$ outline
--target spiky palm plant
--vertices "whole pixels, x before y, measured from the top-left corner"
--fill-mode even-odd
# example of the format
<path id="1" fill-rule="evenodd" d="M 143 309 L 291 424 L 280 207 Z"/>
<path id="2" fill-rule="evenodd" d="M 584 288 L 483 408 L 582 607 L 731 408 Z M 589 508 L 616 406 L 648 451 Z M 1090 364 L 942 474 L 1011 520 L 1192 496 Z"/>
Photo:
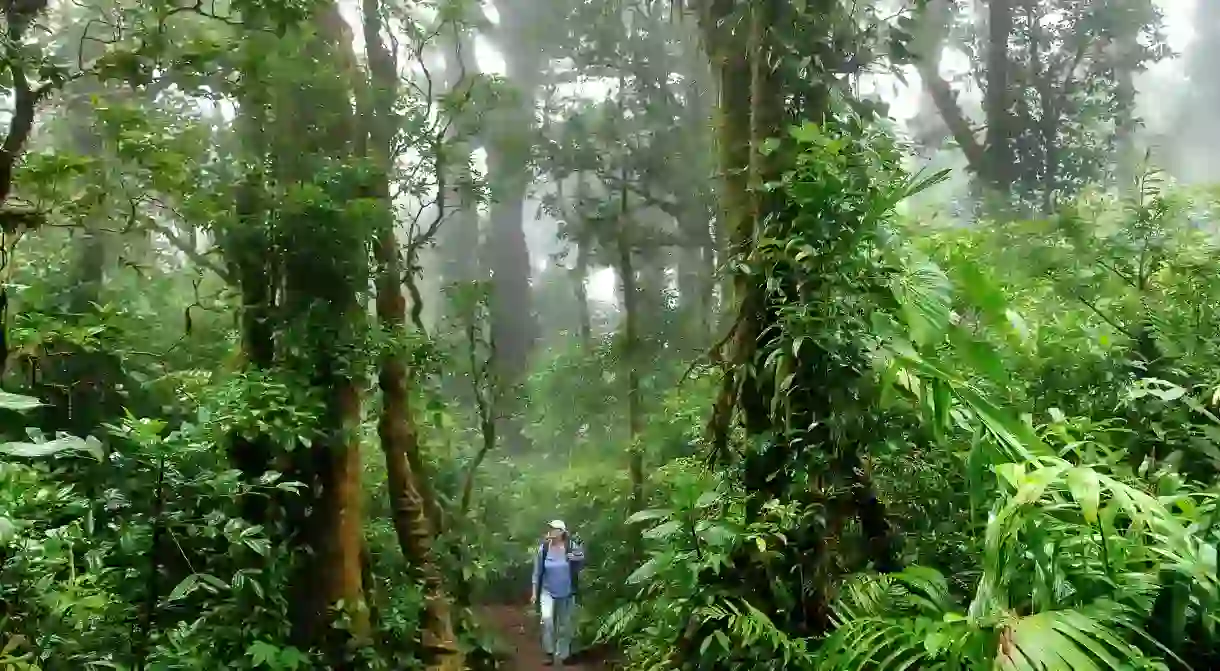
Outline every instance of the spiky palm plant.
<path id="1" fill-rule="evenodd" d="M 972 598 L 964 605 L 954 602 L 945 577 L 933 569 L 916 566 L 889 576 L 858 576 L 844 588 L 836 607 L 837 631 L 822 645 L 820 663 L 826 669 L 894 670 L 905 669 L 991 669 L 1075 671 L 1166 668 L 1165 660 L 1181 663 L 1176 655 L 1143 630 L 1168 571 L 1191 575 L 1209 594 L 1216 587 L 1214 556 L 1160 499 L 1098 467 L 1076 466 L 1058 457 L 1041 457 L 1027 464 L 1008 464 L 996 469 L 1005 485 L 985 527 L 981 575 Z"/>
<path id="2" fill-rule="evenodd" d="M 1215 497 L 1166 471 L 1153 478 L 1135 471 L 1104 441 L 1105 430 L 1072 431 L 1069 419 L 1060 417 L 1040 434 L 1029 422 L 991 400 L 986 390 L 1005 388 L 996 353 L 966 330 L 952 307 L 952 290 L 943 274 L 928 262 L 907 260 L 908 273 L 894 282 L 893 320 L 877 320 L 878 360 L 884 378 L 939 435 L 958 430 L 973 435 L 968 463 L 986 518 L 979 544 L 981 573 L 971 598 L 964 605 L 953 598 L 947 578 L 934 569 L 914 566 L 898 574 L 857 576 L 845 586 L 836 605 L 836 631 L 821 646 L 818 665 L 826 670 L 981 669 L 1076 671 L 1186 667 L 1180 651 L 1187 620 L 1210 631 L 1218 585 L 1216 575 Z M 983 306 L 1004 314 L 991 317 L 1012 318 L 1007 305 Z M 1155 619 L 1172 620 L 1166 628 Z"/>

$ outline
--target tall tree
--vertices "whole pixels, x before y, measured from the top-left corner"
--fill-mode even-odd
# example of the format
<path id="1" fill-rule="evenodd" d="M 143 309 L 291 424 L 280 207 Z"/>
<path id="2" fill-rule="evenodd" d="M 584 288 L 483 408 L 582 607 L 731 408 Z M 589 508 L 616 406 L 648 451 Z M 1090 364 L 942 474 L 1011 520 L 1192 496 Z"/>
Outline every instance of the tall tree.
<path id="1" fill-rule="evenodd" d="M 251 355 L 266 356 L 269 343 L 279 372 L 305 387 L 321 406 L 316 437 L 284 455 L 289 476 L 307 485 L 307 495 L 286 505 L 284 519 L 299 545 L 310 548 L 294 598 L 294 633 L 299 647 L 324 650 L 335 668 L 350 668 L 348 640 L 368 641 L 370 622 L 364 594 L 361 471 L 359 429 L 366 364 L 363 359 L 367 328 L 363 297 L 369 282 L 368 252 L 370 227 L 359 205 L 360 146 L 352 104 L 355 66 L 351 30 L 332 2 L 316 7 L 305 26 L 280 40 L 256 33 L 248 36 L 251 57 L 265 67 L 261 94 L 248 87 L 242 115 L 252 139 L 265 154 L 255 157 L 249 181 L 238 189 L 237 215 L 242 224 L 261 223 L 269 255 L 262 261 L 239 255 L 230 262 L 251 284 L 242 293 L 250 297 L 247 330 Z M 271 298 L 276 295 L 273 336 L 265 331 Z M 336 607 L 348 623 L 334 628 Z"/>
<path id="2" fill-rule="evenodd" d="M 1166 54 L 1159 10 L 1148 0 L 1109 0 L 1099 3 L 1083 3 L 1072 0 L 1046 0 L 1022 2 L 991 0 L 987 7 L 985 33 L 958 24 L 956 2 L 932 0 L 921 4 L 915 24 L 914 58 L 925 88 L 984 191 L 1000 204 L 1047 212 L 1074 195 L 1088 182 L 1110 179 L 1113 165 L 1130 162 L 1129 140 L 1136 122 L 1130 76 Z M 975 124 L 940 71 L 940 56 L 951 45 L 949 37 L 965 30 L 961 42 L 968 53 L 985 53 L 987 58 L 975 65 L 971 74 L 984 91 L 982 125 L 987 129 L 983 142 L 975 136 Z"/>
<path id="3" fill-rule="evenodd" d="M 506 97 L 489 116 L 485 142 L 491 202 L 486 251 L 492 278 L 492 326 L 499 353 L 497 379 L 510 390 L 520 384 L 538 335 L 530 288 L 532 269 L 524 228 L 526 199 L 531 181 L 531 156 L 537 91 L 546 61 L 543 51 L 542 18 L 546 17 L 547 3 L 533 0 L 512 0 L 498 5 L 500 21 L 495 31 L 495 43 L 504 57 L 507 81 L 512 86 Z M 502 406 L 497 415 L 502 425 L 498 431 L 509 449 L 518 453 L 526 448 L 518 393 L 499 394 Z"/>
<path id="4" fill-rule="evenodd" d="M 870 292 L 880 270 L 871 260 L 877 234 L 875 216 L 840 196 L 859 193 L 860 202 L 870 202 L 896 162 L 870 164 L 868 143 L 859 136 L 869 107 L 850 98 L 847 81 L 867 60 L 868 30 L 856 35 L 855 9 L 848 3 L 826 2 L 800 7 L 776 1 L 738 2 L 713 0 L 696 4 L 704 41 L 719 82 L 717 140 L 720 150 L 721 198 L 733 262 L 732 331 L 723 346 L 724 378 L 709 425 L 712 457 L 734 463 L 745 498 L 746 520 L 764 520 L 768 507 L 778 504 L 817 512 L 818 523 L 791 530 L 779 547 L 764 551 L 745 543 L 734 550 L 731 582 L 709 570 L 698 578 L 709 593 L 770 613 L 782 635 L 816 636 L 830 627 L 830 601 L 841 566 L 861 559 L 884 571 L 896 568 L 898 548 L 885 510 L 862 463 L 870 394 L 863 372 L 867 353 L 853 344 L 867 327 L 867 319 L 845 318 L 845 305 Z M 706 662 L 697 644 L 720 626 L 695 614 L 675 649 L 678 659 L 691 666 Z M 860 547 L 849 550 L 842 531 L 853 520 L 858 523 Z M 806 576 L 792 592 L 775 581 L 779 574 Z M 809 123 L 788 139 L 785 128 L 805 118 Z M 739 445 L 731 439 L 737 424 L 749 438 Z M 870 167 L 846 168 L 857 164 L 845 151 Z M 825 155 L 810 147 L 834 147 Z M 841 136 L 817 136 L 832 129 Z"/>
<path id="5" fill-rule="evenodd" d="M 362 0 L 363 34 L 369 73 L 368 90 L 363 94 L 364 152 L 371 167 L 367 195 L 374 202 L 375 230 L 374 256 L 376 263 L 376 314 L 388 343 L 382 354 L 378 379 L 383 402 L 377 430 L 385 457 L 393 523 L 401 551 L 425 586 L 425 616 L 423 641 L 427 668 L 439 671 L 459 671 L 466 666 L 455 633 L 452 610 L 432 548 L 439 521 L 432 518 L 418 467 L 419 435 L 411 404 L 411 374 L 400 345 L 407 327 L 406 303 L 402 288 L 404 272 L 398 236 L 396 232 L 391 187 L 400 75 L 396 56 L 386 45 L 382 34 L 386 32 L 385 10 L 378 0 Z M 445 174 L 444 163 L 438 159 L 437 175 Z M 437 217 L 443 216 L 444 205 L 439 205 Z M 439 193 L 438 200 L 450 194 Z"/>

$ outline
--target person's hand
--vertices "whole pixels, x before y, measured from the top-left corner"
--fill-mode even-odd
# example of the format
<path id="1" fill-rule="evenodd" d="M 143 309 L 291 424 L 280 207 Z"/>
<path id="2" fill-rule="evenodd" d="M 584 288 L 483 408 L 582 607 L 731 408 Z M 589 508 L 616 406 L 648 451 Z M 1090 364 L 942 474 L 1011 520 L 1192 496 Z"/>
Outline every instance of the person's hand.
<path id="1" fill-rule="evenodd" d="M 537 596 L 535 593 L 531 593 L 530 600 L 530 606 L 534 606 L 536 604 L 537 600 Z"/>

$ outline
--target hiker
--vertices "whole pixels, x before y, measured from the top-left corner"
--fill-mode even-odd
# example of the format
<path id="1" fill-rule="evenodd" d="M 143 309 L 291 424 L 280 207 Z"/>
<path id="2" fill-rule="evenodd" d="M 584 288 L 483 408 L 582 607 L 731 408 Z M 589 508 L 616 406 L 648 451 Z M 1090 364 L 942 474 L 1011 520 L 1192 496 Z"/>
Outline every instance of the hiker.
<path id="1" fill-rule="evenodd" d="M 547 656 L 547 665 L 557 664 L 564 665 L 570 654 L 573 634 L 573 616 L 578 588 L 578 576 L 585 559 L 584 551 L 571 537 L 563 521 L 555 520 L 550 523 L 535 560 L 531 598 L 531 606 L 538 603 L 541 615 L 543 649 Z"/>

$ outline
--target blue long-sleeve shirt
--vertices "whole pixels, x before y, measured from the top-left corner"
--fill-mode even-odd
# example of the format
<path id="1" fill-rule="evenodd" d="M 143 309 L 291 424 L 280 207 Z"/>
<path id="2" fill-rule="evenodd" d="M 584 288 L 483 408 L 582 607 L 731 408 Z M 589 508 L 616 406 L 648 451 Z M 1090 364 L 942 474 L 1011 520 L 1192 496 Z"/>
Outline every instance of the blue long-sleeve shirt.
<path id="1" fill-rule="evenodd" d="M 573 595 L 577 590 L 577 579 L 579 571 L 584 564 L 585 558 L 583 549 L 574 543 L 568 543 L 565 551 L 565 546 L 555 547 L 546 542 L 539 550 L 534 560 L 533 585 L 535 598 L 542 590 L 554 598 L 566 598 Z"/>

